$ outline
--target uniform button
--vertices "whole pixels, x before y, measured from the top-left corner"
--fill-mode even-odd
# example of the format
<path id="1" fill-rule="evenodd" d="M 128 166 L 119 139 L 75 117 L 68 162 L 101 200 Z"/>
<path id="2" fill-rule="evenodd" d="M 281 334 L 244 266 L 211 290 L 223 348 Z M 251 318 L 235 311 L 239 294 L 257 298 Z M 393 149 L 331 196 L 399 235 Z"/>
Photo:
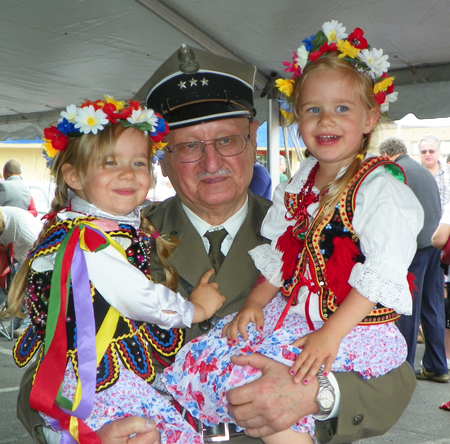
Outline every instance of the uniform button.
<path id="1" fill-rule="evenodd" d="M 207 320 L 200 323 L 199 324 L 200 331 L 201 330 L 205 332 L 208 331 L 211 327 L 211 325 L 209 321 Z"/>
<path id="2" fill-rule="evenodd" d="M 362 423 L 364 416 L 363 414 L 358 414 L 360 415 L 356 415 L 353 419 L 353 423 L 356 427 L 356 425 L 360 425 Z"/>

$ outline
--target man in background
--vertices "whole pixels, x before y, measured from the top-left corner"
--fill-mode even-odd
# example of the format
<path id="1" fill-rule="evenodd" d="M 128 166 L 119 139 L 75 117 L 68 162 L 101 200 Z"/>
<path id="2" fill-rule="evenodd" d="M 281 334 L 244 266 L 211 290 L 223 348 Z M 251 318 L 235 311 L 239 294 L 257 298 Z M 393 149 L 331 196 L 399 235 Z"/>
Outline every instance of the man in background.
<path id="1" fill-rule="evenodd" d="M 20 208 L 29 211 L 33 216 L 37 216 L 37 212 L 34 201 L 31 195 L 31 191 L 21 177 L 22 171 L 21 163 L 16 159 L 10 159 L 4 164 L 3 173 L 4 181 L 0 183 L 0 206 L 10 206 Z"/>
<path id="2" fill-rule="evenodd" d="M 439 160 L 440 152 L 440 140 L 435 136 L 430 134 L 425 136 L 420 139 L 418 144 L 421 158 L 421 164 L 434 176 L 438 186 L 441 204 L 441 212 L 443 213 L 447 205 L 450 201 L 450 164 L 443 163 Z"/>
<path id="3" fill-rule="evenodd" d="M 413 311 L 411 316 L 402 316 L 396 323 L 407 342 L 408 348 L 407 360 L 414 369 L 415 356 L 419 327 L 421 323 L 424 332 L 425 350 L 422 362 L 423 367 L 415 371 L 416 379 L 440 382 L 446 382 L 450 380 L 446 362 L 444 340 L 445 325 L 444 306 L 444 275 L 443 270 L 440 266 L 440 251 L 433 246 L 431 240 L 433 234 L 438 227 L 441 216 L 440 198 L 437 184 L 429 170 L 408 156 L 406 146 L 402 140 L 395 138 L 390 138 L 381 143 L 379 150 L 380 154 L 399 164 L 404 170 L 407 180 L 407 185 L 411 188 L 423 207 L 425 216 L 424 225 L 417 239 L 417 251 L 408 271 L 413 274 L 415 278 L 414 283 L 416 287 L 413 291 Z M 422 144 L 422 150 L 435 150 L 435 153 L 423 154 L 424 158 L 436 154 L 436 149 L 429 147 L 432 143 L 435 147 L 435 140 Z"/>

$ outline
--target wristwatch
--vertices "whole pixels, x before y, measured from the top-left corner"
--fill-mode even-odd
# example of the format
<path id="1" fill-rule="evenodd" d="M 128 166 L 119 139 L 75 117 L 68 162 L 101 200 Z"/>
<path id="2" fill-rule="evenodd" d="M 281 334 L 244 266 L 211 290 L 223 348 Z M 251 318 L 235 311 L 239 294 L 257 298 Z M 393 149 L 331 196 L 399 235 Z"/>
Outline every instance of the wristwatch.
<path id="1" fill-rule="evenodd" d="M 323 369 L 320 369 L 317 375 L 318 379 L 319 389 L 316 399 L 316 401 L 320 410 L 320 415 L 325 415 L 329 414 L 332 410 L 334 406 L 335 402 L 335 392 L 333 387 L 326 376 L 323 375 Z"/>

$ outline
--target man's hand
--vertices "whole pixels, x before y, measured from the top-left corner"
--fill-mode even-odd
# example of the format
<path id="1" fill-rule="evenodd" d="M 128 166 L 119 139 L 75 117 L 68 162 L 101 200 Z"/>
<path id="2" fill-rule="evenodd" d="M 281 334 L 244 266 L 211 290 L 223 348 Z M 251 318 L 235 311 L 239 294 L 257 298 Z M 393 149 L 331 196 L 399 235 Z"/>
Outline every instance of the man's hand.
<path id="1" fill-rule="evenodd" d="M 249 365 L 260 370 L 262 374 L 261 378 L 243 386 L 230 390 L 227 394 L 227 398 L 230 403 L 228 407 L 230 413 L 238 425 L 246 429 L 246 434 L 252 437 L 265 437 L 287 429 L 307 415 L 318 413 L 319 409 L 315 401 L 318 391 L 317 377 L 313 379 L 309 385 L 295 384 L 289 372 L 290 368 L 262 355 L 256 353 L 252 355 L 231 357 L 232 361 L 235 365 L 243 366 Z"/>
<path id="2" fill-rule="evenodd" d="M 140 417 L 128 417 L 119 419 L 107 424 L 97 431 L 97 434 L 103 444 L 160 444 L 160 433 L 156 427 L 156 423 L 152 420 Z"/>

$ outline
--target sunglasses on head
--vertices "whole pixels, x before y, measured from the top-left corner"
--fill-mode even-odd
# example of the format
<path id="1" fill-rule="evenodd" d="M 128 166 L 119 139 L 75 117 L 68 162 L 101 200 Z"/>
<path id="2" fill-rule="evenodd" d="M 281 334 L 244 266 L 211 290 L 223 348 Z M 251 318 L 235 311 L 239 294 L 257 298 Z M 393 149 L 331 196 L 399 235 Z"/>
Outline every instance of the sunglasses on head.
<path id="1" fill-rule="evenodd" d="M 429 154 L 433 154 L 437 151 L 433 149 L 424 149 L 426 150 L 421 150 L 420 153 L 422 154 L 426 154 L 428 152 Z"/>

